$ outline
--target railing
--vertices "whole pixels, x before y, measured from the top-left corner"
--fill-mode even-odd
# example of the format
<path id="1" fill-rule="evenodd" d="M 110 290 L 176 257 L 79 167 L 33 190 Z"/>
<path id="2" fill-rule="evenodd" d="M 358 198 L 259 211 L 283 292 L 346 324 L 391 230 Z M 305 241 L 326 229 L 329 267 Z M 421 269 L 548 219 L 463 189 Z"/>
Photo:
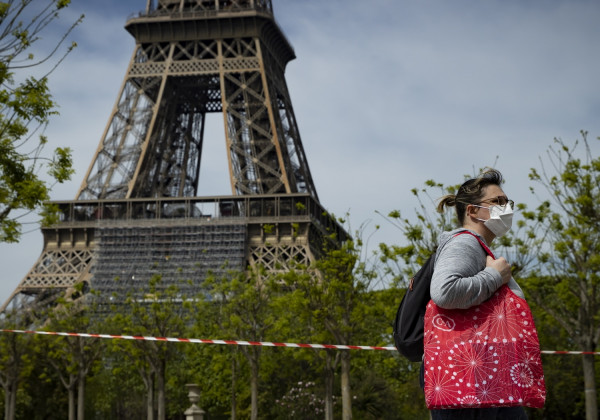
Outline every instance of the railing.
<path id="1" fill-rule="evenodd" d="M 150 16 L 171 15 L 177 13 L 183 13 L 190 12 L 194 13 L 203 12 L 209 14 L 213 14 L 217 12 L 238 12 L 252 10 L 256 10 L 273 14 L 272 5 L 271 0 L 160 0 L 154 1 L 149 2 L 146 12 L 141 14 L 141 16 Z"/>
<path id="2" fill-rule="evenodd" d="M 113 221 L 160 220 L 187 220 L 201 222 L 225 221 L 230 222 L 237 220 L 242 223 L 271 223 L 279 221 L 312 221 L 328 232 L 337 233 L 339 238 L 347 238 L 344 230 L 326 210 L 310 194 L 285 194 L 281 195 L 198 197 L 164 198 L 146 198 L 132 199 L 57 201 L 51 203 L 59 207 L 60 223 L 51 228 L 82 226 L 94 226 Z"/>

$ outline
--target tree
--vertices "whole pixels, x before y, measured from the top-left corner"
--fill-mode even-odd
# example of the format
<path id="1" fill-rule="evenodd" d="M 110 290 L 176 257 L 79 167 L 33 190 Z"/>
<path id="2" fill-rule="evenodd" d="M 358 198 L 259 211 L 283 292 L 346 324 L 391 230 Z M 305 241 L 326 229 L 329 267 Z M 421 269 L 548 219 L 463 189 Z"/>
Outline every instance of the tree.
<path id="1" fill-rule="evenodd" d="M 456 226 L 458 222 L 455 216 L 450 216 L 446 213 L 438 213 L 433 217 L 430 210 L 436 208 L 435 200 L 432 196 L 434 190 L 440 197 L 447 194 L 455 194 L 460 185 L 446 186 L 433 180 L 427 180 L 423 189 L 412 188 L 411 192 L 417 199 L 419 206 L 416 210 L 416 221 L 403 216 L 400 210 L 390 211 L 387 216 L 377 212 L 388 222 L 401 231 L 407 243 L 403 245 L 380 243 L 379 248 L 382 262 L 386 265 L 385 273 L 392 278 L 392 286 L 406 287 L 407 279 L 417 272 L 419 268 L 437 249 L 439 235 L 444 231 L 449 230 Z"/>
<path id="2" fill-rule="evenodd" d="M 14 420 L 16 413 L 17 393 L 19 384 L 31 369 L 31 356 L 30 345 L 31 337 L 12 333 L 4 333 L 0 335 L 0 384 L 4 391 L 4 419 L 9 420 Z M 14 324 L 11 323 L 9 319 L 2 320 L 2 328 L 7 329 L 14 328 Z"/>
<path id="3" fill-rule="evenodd" d="M 83 420 L 85 411 L 85 392 L 86 378 L 95 363 L 98 359 L 102 348 L 97 339 L 91 339 L 80 337 L 43 337 L 46 341 L 44 348 L 46 359 L 53 368 L 60 381 L 68 393 L 68 402 L 69 406 L 68 411 L 69 420 Z"/>
<path id="4" fill-rule="evenodd" d="M 288 324 L 288 340 L 295 342 L 306 342 L 329 343 L 334 341 L 332 335 L 324 328 L 323 324 L 319 318 L 321 307 L 318 300 L 323 289 L 320 278 L 317 274 L 315 267 L 306 267 L 302 265 L 298 265 L 282 275 L 285 287 L 291 291 L 278 299 L 277 306 L 281 308 L 282 315 L 280 319 Z M 311 364 L 321 367 L 323 373 L 324 389 L 324 420 L 332 420 L 334 413 L 334 388 L 335 372 L 340 362 L 341 352 L 331 349 L 314 350 L 312 355 L 316 362 Z M 284 307 L 289 309 L 284 312 Z"/>
<path id="5" fill-rule="evenodd" d="M 44 68 L 55 57 L 66 38 L 83 17 L 79 18 L 66 32 L 51 51 L 39 58 L 32 53 L 32 48 L 46 28 L 58 18 L 59 12 L 70 5 L 70 0 L 48 0 L 46 5 L 40 7 L 40 2 L 32 0 L 8 0 L 0 2 L 0 241 L 17 242 L 21 233 L 20 210 L 29 212 L 40 208 L 49 197 L 51 186 L 39 173 L 45 166 L 53 182 L 63 183 L 73 175 L 71 153 L 68 148 L 56 148 L 51 156 L 44 156 L 43 151 L 49 140 L 42 134 L 51 116 L 57 114 L 56 107 L 48 87 L 48 77 L 75 46 L 74 42 L 42 77 L 25 76 L 24 72 L 35 67 Z M 46 223 L 54 220 L 54 213 L 49 206 L 41 212 Z"/>
<path id="6" fill-rule="evenodd" d="M 235 339 L 258 341 L 265 341 L 266 334 L 272 329 L 277 317 L 273 312 L 274 276 L 269 274 L 261 267 L 251 268 L 244 272 L 231 271 L 225 275 L 220 277 L 212 275 L 208 277 L 205 283 L 209 291 L 212 301 L 202 305 L 214 305 L 217 315 L 215 321 L 223 333 L 232 335 Z M 251 407 L 250 418 L 254 420 L 258 419 L 259 393 L 259 376 L 262 350 L 262 346 L 241 346 L 232 352 L 233 362 L 232 369 L 232 391 L 235 392 L 235 352 L 239 350 L 250 366 Z M 235 393 L 232 393 L 232 411 L 234 419 L 237 408 L 233 402 L 237 399 Z M 198 319 L 198 323 L 204 323 L 206 319 Z"/>
<path id="7" fill-rule="evenodd" d="M 96 339 L 85 338 L 77 336 L 70 336 L 66 337 L 36 337 L 43 344 L 42 356 L 53 368 L 59 379 L 68 393 L 69 412 L 69 420 L 83 420 L 85 415 L 85 400 L 86 378 L 103 353 L 104 343 Z M 46 322 L 46 328 L 52 331 L 80 332 L 85 333 L 96 330 L 100 323 L 97 314 L 97 307 L 84 299 L 78 300 L 64 299 L 60 298 L 56 306 L 48 310 L 48 318 Z M 76 295 L 80 295 L 84 283 L 79 283 L 76 287 Z"/>
<path id="8" fill-rule="evenodd" d="M 541 268 L 529 271 L 524 287 L 530 292 L 532 299 L 566 331 L 577 350 L 592 352 L 596 350 L 600 337 L 600 158 L 594 156 L 587 138 L 587 132 L 581 131 L 582 141 L 575 141 L 572 146 L 560 139 L 555 139 L 555 147 L 549 147 L 545 159 L 540 158 L 541 169 L 531 169 L 530 179 L 545 190 L 551 198 L 539 207 L 545 210 L 535 215 L 545 228 L 547 246 L 539 248 L 535 253 L 544 264 Z M 582 358 L 587 420 L 598 419 L 598 412 L 594 354 L 583 354 Z M 581 158 L 578 154 L 579 145 L 584 148 Z M 535 195 L 538 191 L 532 187 L 532 191 Z"/>
<path id="9" fill-rule="evenodd" d="M 327 335 L 338 345 L 351 345 L 353 339 L 369 330 L 369 320 L 373 318 L 378 308 L 372 299 L 373 295 L 368 293 L 373 287 L 378 274 L 369 256 L 364 256 L 363 227 L 355 233 L 355 239 L 348 240 L 338 246 L 325 245 L 324 254 L 310 267 L 299 267 L 284 276 L 286 285 L 298 295 L 296 310 L 304 308 L 302 317 L 309 321 L 320 335 L 319 339 L 326 339 Z M 342 419 L 352 419 L 351 364 L 351 353 L 344 349 L 336 354 L 330 351 L 325 351 L 326 384 L 326 418 L 332 418 L 331 381 L 338 356 L 341 370 Z"/>
<path id="10" fill-rule="evenodd" d="M 129 334 L 137 336 L 164 337 L 185 336 L 188 326 L 191 321 L 191 306 L 190 297 L 182 295 L 179 288 L 176 284 L 164 284 L 161 272 L 162 268 L 156 263 L 156 273 L 149 279 L 147 288 L 132 291 L 124 302 L 111 305 L 114 314 L 109 322 L 123 334 Z M 162 420 L 167 419 L 166 405 L 167 365 L 175 357 L 177 348 L 163 341 L 134 340 L 115 343 L 126 351 L 127 356 L 140 373 L 147 391 L 147 416 L 149 420 L 154 419 L 154 390 L 156 385 L 157 419 Z"/>

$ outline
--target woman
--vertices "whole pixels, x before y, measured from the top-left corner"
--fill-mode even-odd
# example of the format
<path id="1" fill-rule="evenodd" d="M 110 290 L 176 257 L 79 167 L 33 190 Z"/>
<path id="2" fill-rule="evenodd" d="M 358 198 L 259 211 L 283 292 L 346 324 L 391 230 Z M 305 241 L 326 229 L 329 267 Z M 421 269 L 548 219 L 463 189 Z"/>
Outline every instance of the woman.
<path id="1" fill-rule="evenodd" d="M 456 195 L 448 195 L 441 198 L 437 210 L 441 212 L 448 207 L 455 207 L 459 223 L 463 227 L 440 234 L 430 291 L 433 302 L 440 307 L 448 309 L 465 309 L 479 304 L 491 297 L 498 288 L 505 284 L 517 295 L 524 298 L 524 294 L 511 275 L 511 267 L 504 257 L 494 259 L 488 255 L 474 235 L 465 234 L 455 235 L 459 232 L 467 230 L 481 239 L 488 247 L 497 236 L 502 236 L 510 230 L 512 221 L 513 203 L 506 195 L 501 187 L 503 180 L 501 173 L 493 169 L 489 169 L 476 178 L 466 181 L 458 190 Z M 431 410 L 432 419 L 503 419 L 518 420 L 527 418 L 523 407 L 506 407 L 502 408 L 478 408 Z"/>

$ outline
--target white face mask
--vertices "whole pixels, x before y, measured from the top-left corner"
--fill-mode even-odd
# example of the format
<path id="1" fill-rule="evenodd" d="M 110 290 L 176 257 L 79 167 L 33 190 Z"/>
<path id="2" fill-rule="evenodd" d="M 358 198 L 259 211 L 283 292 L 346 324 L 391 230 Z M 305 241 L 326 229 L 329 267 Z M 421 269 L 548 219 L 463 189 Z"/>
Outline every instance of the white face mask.
<path id="1" fill-rule="evenodd" d="M 490 218 L 486 220 L 480 219 L 476 219 L 484 222 L 484 224 L 496 237 L 500 237 L 506 234 L 511 228 L 512 224 L 513 210 L 509 203 L 505 206 L 493 205 L 488 208 L 490 214 Z M 478 206 L 476 207 L 487 208 L 482 206 Z"/>

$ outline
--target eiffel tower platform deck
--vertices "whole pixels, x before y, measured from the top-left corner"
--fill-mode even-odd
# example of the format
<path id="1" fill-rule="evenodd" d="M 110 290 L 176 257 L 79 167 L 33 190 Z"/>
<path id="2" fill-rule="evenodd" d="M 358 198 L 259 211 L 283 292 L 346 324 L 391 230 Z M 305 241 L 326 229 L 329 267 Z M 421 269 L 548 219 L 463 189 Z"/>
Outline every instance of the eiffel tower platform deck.
<path id="1" fill-rule="evenodd" d="M 124 298 L 129 293 L 144 293 L 144 288 L 154 274 L 162 275 L 164 288 L 175 284 L 182 295 L 194 296 L 202 292 L 202 282 L 209 274 L 224 275 L 228 270 L 241 271 L 252 265 L 261 265 L 273 272 L 286 269 L 286 261 L 308 264 L 318 256 L 324 242 L 333 234 L 337 241 L 347 239 L 347 233 L 310 194 L 286 194 L 279 195 L 100 200 L 85 200 L 52 202 L 59 207 L 60 220 L 57 224 L 43 228 L 44 250 L 37 261 L 8 301 L 3 306 L 2 311 L 11 311 L 42 304 L 72 290 L 79 283 L 83 283 L 83 291 L 93 290 L 112 299 Z"/>

